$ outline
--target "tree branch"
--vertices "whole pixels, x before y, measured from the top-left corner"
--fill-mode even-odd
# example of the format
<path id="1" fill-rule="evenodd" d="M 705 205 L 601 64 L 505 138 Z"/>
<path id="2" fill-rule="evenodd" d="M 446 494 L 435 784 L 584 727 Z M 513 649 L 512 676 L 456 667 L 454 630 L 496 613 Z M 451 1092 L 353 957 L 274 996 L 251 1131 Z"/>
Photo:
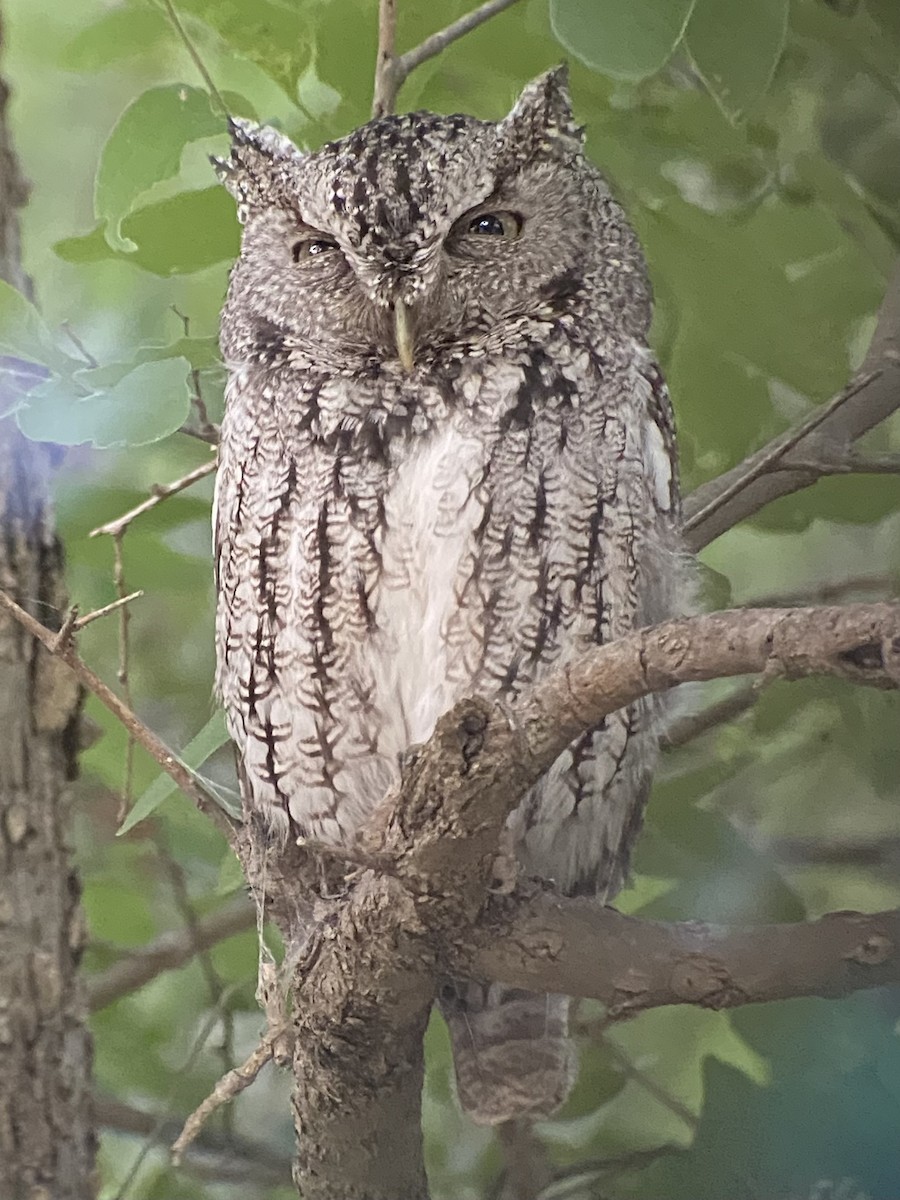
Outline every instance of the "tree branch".
<path id="1" fill-rule="evenodd" d="M 852 443 L 900 408 L 900 264 L 896 265 L 880 308 L 875 333 L 859 376 L 849 386 L 793 429 L 778 437 L 736 467 L 695 490 L 685 502 L 685 528 L 689 546 L 696 551 L 774 500 L 809 486 L 830 472 L 828 464 L 852 462 Z"/>
<path id="2" fill-rule="evenodd" d="M 102 972 L 90 979 L 88 986 L 88 998 L 91 1011 L 96 1011 L 144 986 L 163 972 L 176 969 L 191 961 L 195 954 L 237 934 L 253 928 L 256 922 L 256 913 L 244 897 L 198 920 L 194 928 L 165 933 L 138 952 L 124 957 Z"/>
<path id="3" fill-rule="evenodd" d="M 198 481 L 215 472 L 218 458 L 214 457 L 167 485 L 155 485 L 151 490 L 151 495 L 139 504 L 118 518 L 105 523 L 90 531 L 89 537 L 94 538 L 104 533 L 114 537 L 121 537 L 133 520 L 154 508 L 164 500 L 188 488 Z"/>
<path id="4" fill-rule="evenodd" d="M 230 820 L 216 802 L 201 786 L 168 746 L 146 725 L 78 655 L 70 636 L 61 641 L 57 634 L 46 628 L 0 589 L 0 607 L 6 611 L 52 654 L 66 664 L 81 684 L 96 696 L 105 707 L 116 717 L 129 733 L 157 762 L 179 787 L 217 826 L 229 839 L 234 831 Z"/>
<path id="5" fill-rule="evenodd" d="M 395 53 L 396 31 L 396 8 L 397 0 L 380 0 L 379 7 L 378 42 L 376 57 L 375 79 L 373 93 L 372 118 L 377 119 L 388 115 L 393 112 L 400 83 L 397 74 L 398 61 Z"/>
<path id="6" fill-rule="evenodd" d="M 518 0 L 489 0 L 471 12 L 464 15 L 442 30 L 430 36 L 417 46 L 401 55 L 397 63 L 398 89 L 411 72 L 428 60 L 440 54 L 450 45 L 496 15 L 515 4 Z"/>
<path id="7" fill-rule="evenodd" d="M 717 1009 L 799 996 L 842 997 L 855 991 L 900 982 L 900 909 L 869 915 L 850 912 L 831 913 L 816 921 L 742 928 L 721 927 L 700 922 L 664 923 L 626 916 L 588 899 L 565 899 L 548 892 L 521 891 L 508 897 L 491 897 L 475 933 L 475 944 L 454 956 L 453 969 L 469 975 L 538 991 L 560 991 L 604 1001 L 613 1020 L 655 1007 L 686 1003 Z"/>
<path id="8" fill-rule="evenodd" d="M 533 989 L 602 997 L 620 1013 L 663 1003 L 733 1004 L 807 991 L 830 995 L 895 977 L 900 916 L 843 918 L 839 957 L 828 956 L 825 936 L 772 930 L 723 932 L 707 926 L 640 923 L 584 901 L 568 901 L 542 891 L 486 900 L 505 818 L 526 791 L 577 735 L 641 696 L 685 682 L 755 672 L 794 678 L 821 672 L 885 688 L 900 682 L 900 605 L 862 604 L 838 608 L 739 610 L 667 622 L 599 648 L 542 683 L 509 712 L 497 703 L 466 699 L 439 721 L 434 735 L 407 768 L 399 795 L 387 799 L 365 848 L 389 868 L 355 868 L 318 888 L 315 924 L 299 951 L 291 988 L 295 1019 L 294 1066 L 298 1158 L 295 1179 L 304 1200 L 427 1200 L 417 1115 L 422 1083 L 422 1038 L 438 977 L 448 974 L 482 976 Z M 289 915 L 305 860 L 302 847 L 288 846 L 279 861 L 260 864 L 244 845 L 242 856 L 254 887 L 265 871 L 265 893 L 282 920 L 286 944 L 297 947 L 300 936 Z"/>
<path id="9" fill-rule="evenodd" d="M 243 1184 L 257 1188 L 264 1186 L 290 1186 L 290 1160 L 274 1147 L 233 1134 L 225 1136 L 219 1132 L 207 1130 L 193 1144 L 183 1160 L 183 1170 L 197 1177 L 222 1183 Z M 174 1139 L 180 1125 L 176 1117 L 168 1120 L 103 1095 L 94 1095 L 94 1109 L 97 1123 L 107 1128 L 142 1137 L 155 1135 L 164 1143 Z"/>
<path id="10" fill-rule="evenodd" d="M 379 13 L 378 42 L 372 112 L 373 120 L 394 112 L 398 92 L 413 70 L 426 61 L 440 54 L 451 44 L 510 6 L 518 0 L 489 0 L 436 33 L 430 36 L 417 46 L 399 56 L 395 52 L 396 34 L 396 0 L 380 0 Z"/>

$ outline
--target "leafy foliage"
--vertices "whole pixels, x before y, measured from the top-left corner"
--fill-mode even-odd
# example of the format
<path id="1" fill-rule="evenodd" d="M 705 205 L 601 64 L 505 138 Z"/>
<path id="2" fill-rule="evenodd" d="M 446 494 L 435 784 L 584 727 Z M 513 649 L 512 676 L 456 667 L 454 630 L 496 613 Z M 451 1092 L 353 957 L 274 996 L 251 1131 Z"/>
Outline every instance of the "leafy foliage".
<path id="1" fill-rule="evenodd" d="M 758 0 L 521 0 L 411 75 L 400 104 L 499 117 L 528 78 L 568 55 L 589 149 L 632 215 L 646 246 L 658 299 L 654 336 L 678 409 L 686 488 L 720 473 L 838 390 L 861 360 L 900 234 L 900 20 L 896 0 Z M 31 437 L 69 445 L 57 500 L 74 598 L 85 612 L 115 598 L 110 540 L 86 535 L 205 459 L 208 450 L 179 433 L 197 383 L 212 420 L 221 412 L 221 373 L 214 350 L 216 316 L 239 235 L 231 200 L 212 180 L 205 154 L 224 148 L 223 124 L 161 10 L 142 2 L 7 2 L 18 145 L 34 190 L 24 214 L 25 251 L 43 315 L 7 287 L 0 287 L 0 347 L 5 371 L 27 369 L 14 416 Z M 806 1200 L 819 1180 L 833 1180 L 832 1194 L 897 1200 L 898 1053 L 895 998 L 871 995 L 840 1002 L 802 1001 L 724 1015 L 672 1009 L 612 1029 L 586 1004 L 582 1077 L 566 1110 L 540 1130 L 559 1177 L 557 1196 L 645 1200 Z M 840 851 L 898 838 L 896 701 L 829 683 L 770 686 L 748 716 L 666 756 L 625 906 L 657 917 L 757 921 L 898 903 L 895 875 Z M 77 809 L 77 843 L 91 933 L 90 972 L 225 902 L 234 887 L 233 859 L 216 833 L 138 752 L 129 774 L 125 734 L 90 702 L 101 736 L 85 755 Z M 377 15 L 376 0 L 185 0 L 178 8 L 220 90 L 237 112 L 276 121 L 301 143 L 337 136 L 368 117 Z M 195 768 L 221 743 L 213 705 L 208 481 L 138 517 L 123 540 L 124 583 L 147 594 L 131 607 L 130 686 L 138 712 Z M 247 933 L 95 1014 L 99 1089 L 154 1114 L 184 1115 L 257 1037 L 255 938 Z M 704 552 L 719 603 L 750 603 L 856 580 L 844 596 L 884 594 L 900 577 L 897 477 L 834 478 L 766 510 Z M 452 1104 L 445 1033 L 436 1019 L 427 1037 L 431 1069 L 423 1114 L 435 1197 L 493 1195 L 503 1160 L 489 1133 L 467 1126 Z M 262 1141 L 270 1162 L 286 1162 L 292 1140 L 284 1079 L 265 1077 L 233 1107 L 234 1134 Z M 128 1198 L 282 1196 L 285 1192 L 173 1171 L 157 1147 L 136 1171 Z M 401 50 L 471 7 L 461 0 L 437 6 L 399 0 Z M 115 1196 L 140 1147 L 133 1136 L 110 1129 L 103 1140 L 103 1196 Z M 87 627 L 80 648 L 108 679 L 119 664 L 114 621 Z M 229 756 L 218 750 L 203 767 L 215 785 L 233 786 Z M 835 850 L 814 864 L 786 855 L 788 844 Z M 897 449 L 896 424 L 869 436 L 871 450 Z M 124 797 L 143 797 L 119 839 Z"/>

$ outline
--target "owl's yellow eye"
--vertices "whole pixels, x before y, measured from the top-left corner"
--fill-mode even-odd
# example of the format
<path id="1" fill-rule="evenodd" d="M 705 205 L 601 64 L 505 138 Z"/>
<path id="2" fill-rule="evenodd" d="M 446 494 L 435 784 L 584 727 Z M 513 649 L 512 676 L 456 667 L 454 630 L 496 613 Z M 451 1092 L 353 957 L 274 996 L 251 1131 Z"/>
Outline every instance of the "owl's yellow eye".
<path id="1" fill-rule="evenodd" d="M 327 237 L 310 237 L 296 241 L 292 247 L 292 258 L 296 264 L 328 253 L 338 248 L 335 240 Z"/>
<path id="2" fill-rule="evenodd" d="M 520 215 L 507 210 L 480 213 L 469 219 L 466 232 L 471 235 L 503 237 L 509 239 L 517 238 L 521 231 L 523 222 Z"/>

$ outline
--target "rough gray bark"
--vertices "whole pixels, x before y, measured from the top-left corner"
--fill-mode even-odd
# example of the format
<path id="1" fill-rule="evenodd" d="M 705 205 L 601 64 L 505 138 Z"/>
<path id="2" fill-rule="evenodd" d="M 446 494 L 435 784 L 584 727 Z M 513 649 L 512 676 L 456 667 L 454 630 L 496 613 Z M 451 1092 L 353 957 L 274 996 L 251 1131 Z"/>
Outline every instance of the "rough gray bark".
<path id="1" fill-rule="evenodd" d="M 83 941 L 78 881 L 71 867 L 66 839 L 68 786 L 73 774 L 80 699 L 78 685 L 63 664 L 39 647 L 12 617 L 0 614 L 0 1009 L 0 1195 L 5 1200 L 88 1200 L 92 1197 L 95 1145 L 89 1087 L 92 1047 L 76 971 Z M 0 587 L 45 622 L 65 609 L 61 554 L 47 494 L 47 451 L 21 437 L 10 419 L 0 421 Z M 29 285 L 22 272 L 16 211 L 26 198 L 6 123 L 7 88 L 0 80 L 0 276 L 27 293 Z"/>

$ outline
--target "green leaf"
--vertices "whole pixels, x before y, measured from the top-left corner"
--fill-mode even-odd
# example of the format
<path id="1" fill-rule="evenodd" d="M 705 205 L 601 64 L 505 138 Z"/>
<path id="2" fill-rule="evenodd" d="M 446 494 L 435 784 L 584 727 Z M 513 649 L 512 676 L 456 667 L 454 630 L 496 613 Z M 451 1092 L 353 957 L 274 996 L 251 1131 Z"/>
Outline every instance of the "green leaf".
<path id="1" fill-rule="evenodd" d="M 64 69 L 74 71 L 95 72 L 124 58 L 143 53 L 152 48 L 169 33 L 169 27 L 161 12 L 147 3 L 115 8 L 80 32 L 63 50 L 59 62 Z"/>
<path id="2" fill-rule="evenodd" d="M 89 234 L 56 242 L 53 249 L 61 259 L 74 263 L 98 262 L 107 259 L 118 259 L 164 277 L 195 272 L 219 262 L 234 259 L 239 251 L 240 236 L 232 199 L 222 187 L 214 186 L 207 189 L 184 192 L 170 198 L 137 209 L 121 223 L 122 236 L 136 249 L 126 253 L 111 246 L 104 235 L 104 226 L 100 225 Z"/>
<path id="3" fill-rule="evenodd" d="M 640 80 L 657 72 L 672 54 L 682 37 L 694 4 L 694 0 L 551 0 L 550 10 L 553 33 L 570 53 L 598 72 L 625 80 Z"/>
<path id="4" fill-rule="evenodd" d="M 294 100 L 298 78 L 310 64 L 313 36 L 313 5 L 307 0 L 289 4 L 279 3 L 275 0 L 229 0 L 228 4 L 220 0 L 179 0 L 179 12 L 195 14 L 219 34 L 231 50 L 236 51 L 265 72 Z M 343 0 L 340 4 L 325 6 L 345 8 Z"/>
<path id="5" fill-rule="evenodd" d="M 220 864 L 217 885 L 214 893 L 219 897 L 230 895 L 246 886 L 246 877 L 242 866 L 235 854 L 230 848 L 226 848 Z"/>
<path id="6" fill-rule="evenodd" d="M 224 714 L 218 710 L 185 748 L 178 760 L 190 769 L 198 768 L 217 750 L 229 740 L 225 727 Z M 134 804 L 117 832 L 119 837 L 128 832 L 152 813 L 168 798 L 178 790 L 178 786 L 167 773 L 161 773 Z"/>
<path id="7" fill-rule="evenodd" d="M 190 412 L 190 395 L 186 378 L 191 366 L 184 357 L 144 363 L 136 367 L 107 390 L 79 395 L 77 379 L 66 381 L 56 377 L 32 392 L 17 417 L 20 428 L 32 440 L 72 445 L 88 442 L 99 448 L 126 445 L 137 446 L 160 440 L 181 427 Z"/>
<path id="8" fill-rule="evenodd" d="M 79 364 L 59 350 L 53 335 L 44 323 L 36 308 L 15 288 L 0 279 L 0 354 L 13 356 L 44 365 L 53 371 L 65 375 L 70 374 Z"/>
<path id="9" fill-rule="evenodd" d="M 119 250 L 133 251 L 137 244 L 121 235 L 120 225 L 137 200 L 157 182 L 171 178 L 178 173 L 183 149 L 189 142 L 223 132 L 225 128 L 224 118 L 211 108 L 209 95 L 200 89 L 181 84 L 172 84 L 147 90 L 127 107 L 110 134 L 102 152 L 95 183 L 95 214 L 108 222 L 106 235 L 111 244 Z"/>
<path id="10" fill-rule="evenodd" d="M 883 32 L 893 39 L 894 43 L 900 47 L 900 7 L 895 0 L 866 0 L 867 9 L 876 22 L 880 25 Z"/>
<path id="11" fill-rule="evenodd" d="M 788 28 L 789 0 L 756 0 L 751 5 L 744 0 L 696 0 L 685 35 L 685 45 L 704 82 L 726 116 L 737 122 L 767 91 L 784 48 Z"/>

